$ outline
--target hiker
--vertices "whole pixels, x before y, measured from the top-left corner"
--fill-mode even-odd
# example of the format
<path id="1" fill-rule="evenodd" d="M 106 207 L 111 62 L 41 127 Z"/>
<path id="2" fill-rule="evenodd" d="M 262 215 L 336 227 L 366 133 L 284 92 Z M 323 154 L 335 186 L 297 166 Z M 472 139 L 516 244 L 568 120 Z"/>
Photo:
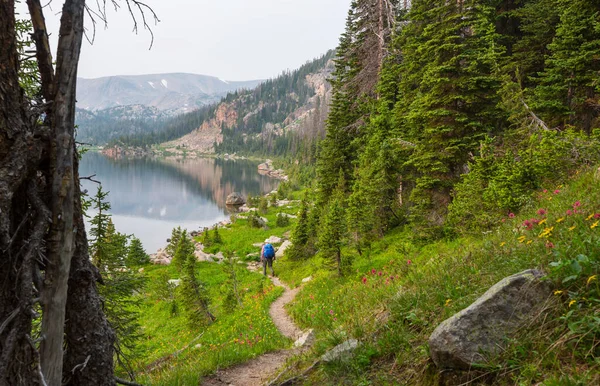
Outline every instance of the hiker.
<path id="1" fill-rule="evenodd" d="M 275 259 L 275 252 L 274 247 L 269 243 L 267 243 L 262 246 L 261 253 L 261 261 L 263 264 L 263 275 L 266 276 L 267 274 L 267 266 L 269 266 L 271 270 L 273 278 L 275 276 L 273 266 L 273 262 Z"/>

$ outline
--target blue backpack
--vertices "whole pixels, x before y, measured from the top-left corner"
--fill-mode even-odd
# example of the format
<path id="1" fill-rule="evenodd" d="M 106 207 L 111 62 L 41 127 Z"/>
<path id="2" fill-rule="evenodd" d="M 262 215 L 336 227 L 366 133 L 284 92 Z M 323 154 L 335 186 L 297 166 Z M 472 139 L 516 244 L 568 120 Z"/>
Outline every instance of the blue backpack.
<path id="1" fill-rule="evenodd" d="M 269 243 L 267 243 L 264 247 L 263 252 L 263 256 L 268 259 L 273 259 L 275 256 L 275 251 L 273 246 Z"/>

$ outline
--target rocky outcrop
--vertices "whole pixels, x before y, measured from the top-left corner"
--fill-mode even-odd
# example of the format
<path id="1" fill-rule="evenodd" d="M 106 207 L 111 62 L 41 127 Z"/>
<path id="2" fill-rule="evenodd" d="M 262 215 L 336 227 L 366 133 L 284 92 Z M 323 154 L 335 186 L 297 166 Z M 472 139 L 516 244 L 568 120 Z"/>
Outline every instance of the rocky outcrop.
<path id="1" fill-rule="evenodd" d="M 359 342 L 355 339 L 350 339 L 336 346 L 332 349 L 327 352 L 321 357 L 321 361 L 326 362 L 338 361 L 338 360 L 342 361 L 350 359 L 354 350 L 359 346 Z"/>
<path id="2" fill-rule="evenodd" d="M 543 274 L 536 270 L 528 270 L 503 279 L 493 286 L 471 305 L 440 324 L 429 338 L 430 354 L 437 367 L 443 369 L 469 369 L 474 364 L 484 362 L 487 355 L 494 355 L 500 350 L 507 338 L 514 334 L 517 329 L 538 314 L 551 293 L 551 288 L 548 282 L 541 280 Z"/>
<path id="3" fill-rule="evenodd" d="M 287 240 L 283 242 L 281 246 L 277 249 L 275 257 L 277 258 L 281 258 L 284 256 L 285 250 L 291 246 L 293 244 L 288 240 Z"/>
<path id="4" fill-rule="evenodd" d="M 258 165 L 258 170 L 259 174 L 263 175 L 267 175 L 267 176 L 285 181 L 288 181 L 288 178 L 285 174 L 284 170 L 282 169 L 274 169 L 272 162 L 269 158 L 265 162 Z"/>
<path id="5" fill-rule="evenodd" d="M 245 204 L 245 200 L 241 194 L 236 192 L 232 192 L 234 193 L 229 194 L 226 199 L 226 205 L 232 205 L 236 206 L 239 205 L 243 205 Z"/>
<path id="6" fill-rule="evenodd" d="M 282 243 L 282 238 L 275 236 L 270 236 L 269 238 L 265 239 L 265 243 L 276 244 Z"/>
<path id="7" fill-rule="evenodd" d="M 168 265 L 171 263 L 172 257 L 163 249 L 159 249 L 156 254 L 151 254 L 150 256 L 150 260 L 152 264 L 163 265 Z"/>

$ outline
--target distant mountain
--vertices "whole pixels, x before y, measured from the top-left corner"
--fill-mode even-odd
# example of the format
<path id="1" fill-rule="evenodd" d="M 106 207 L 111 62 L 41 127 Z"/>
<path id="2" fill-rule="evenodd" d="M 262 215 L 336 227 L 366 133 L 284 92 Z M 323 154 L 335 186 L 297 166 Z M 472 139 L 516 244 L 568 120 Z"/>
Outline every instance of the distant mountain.
<path id="1" fill-rule="evenodd" d="M 161 110 L 169 110 L 173 113 L 183 113 L 211 103 L 217 102 L 229 92 L 241 89 L 254 89 L 262 80 L 242 81 L 227 81 L 211 76 L 183 73 L 169 73 L 167 74 L 135 75 L 127 76 L 114 76 L 91 79 L 79 78 L 77 82 L 77 104 L 79 108 L 94 111 L 118 106 L 137 105 L 153 106 Z"/>
<path id="2" fill-rule="evenodd" d="M 252 90 L 230 92 L 218 105 L 204 107 L 193 112 L 159 121 L 154 130 L 140 136 L 140 131 L 132 130 L 116 141 L 112 141 L 112 145 L 140 146 L 161 143 L 172 152 L 183 152 L 189 150 L 205 153 L 222 153 L 283 154 L 289 151 L 294 152 L 300 147 L 310 147 L 314 153 L 316 140 L 322 137 L 331 97 L 331 86 L 328 81 L 334 67 L 333 60 L 336 52 L 330 51 L 321 57 L 308 62 L 297 70 L 284 72 L 276 78 L 265 81 Z"/>

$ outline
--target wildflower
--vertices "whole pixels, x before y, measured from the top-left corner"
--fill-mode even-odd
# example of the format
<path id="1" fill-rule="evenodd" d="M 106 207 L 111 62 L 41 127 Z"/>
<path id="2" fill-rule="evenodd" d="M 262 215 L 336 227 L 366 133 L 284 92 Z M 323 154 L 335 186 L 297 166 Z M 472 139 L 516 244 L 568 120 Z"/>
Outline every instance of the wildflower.
<path id="1" fill-rule="evenodd" d="M 545 217 L 544 219 L 539 221 L 538 224 L 538 225 L 542 225 L 542 224 L 546 223 L 547 219 Z"/>
<path id="2" fill-rule="evenodd" d="M 362 278 L 362 283 L 365 284 L 367 283 L 367 278 L 365 277 Z"/>
<path id="3" fill-rule="evenodd" d="M 597 275 L 592 275 L 594 276 L 590 276 L 587 281 L 587 285 L 589 285 L 592 281 L 597 280 Z"/>
<path id="4" fill-rule="evenodd" d="M 586 219 L 587 222 L 589 220 L 592 219 L 593 216 L 594 218 L 594 213 L 590 214 Z"/>
<path id="5" fill-rule="evenodd" d="M 378 276 L 382 276 L 382 272 L 380 270 L 378 273 Z"/>
<path id="6" fill-rule="evenodd" d="M 541 238 L 544 237 L 548 237 L 551 233 L 553 231 L 554 227 L 549 227 L 547 228 L 546 228 L 537 236 Z"/>
<path id="7" fill-rule="evenodd" d="M 522 235 L 524 236 L 520 236 L 518 239 L 519 242 L 522 243 L 525 241 L 526 237 L 527 236 Z"/>
<path id="8" fill-rule="evenodd" d="M 526 220 L 523 222 L 523 226 L 529 230 L 531 230 L 533 227 L 533 225 L 530 220 Z"/>
<path id="9" fill-rule="evenodd" d="M 572 205 L 574 209 L 575 209 L 581 206 L 581 204 L 579 200 L 577 201 Z"/>
<path id="10" fill-rule="evenodd" d="M 555 194 L 559 194 L 560 192 L 559 188 L 558 190 L 557 188 L 556 191 L 555 189 L 553 193 Z"/>
<path id="11" fill-rule="evenodd" d="M 555 290 L 554 293 L 554 295 L 559 295 L 563 293 L 565 291 L 561 290 Z"/>
<path id="12" fill-rule="evenodd" d="M 547 193 L 548 191 L 549 190 L 545 189 L 544 188 L 543 193 Z"/>
<path id="13" fill-rule="evenodd" d="M 557 218 L 556 223 L 560 223 L 560 222 L 564 221 L 564 217 L 562 217 L 558 219 Z"/>
<path id="14" fill-rule="evenodd" d="M 572 300 L 568 303 L 568 307 L 570 307 L 577 302 L 574 298 L 573 300 Z"/>
<path id="15" fill-rule="evenodd" d="M 548 241 L 546 244 L 546 247 L 550 249 L 554 248 L 555 246 L 552 242 Z"/>
<path id="16" fill-rule="evenodd" d="M 528 240 L 526 244 L 528 245 L 532 243 L 533 240 Z"/>
<path id="17" fill-rule="evenodd" d="M 329 312 L 330 315 L 333 315 L 334 313 L 333 309 L 332 311 L 331 309 Z"/>
<path id="18" fill-rule="evenodd" d="M 574 225 L 570 227 L 569 226 L 568 230 L 571 231 L 575 229 L 576 227 L 576 225 Z"/>
<path id="19" fill-rule="evenodd" d="M 412 261 L 411 260 L 407 260 L 407 265 L 411 265 L 412 263 Z"/>
<path id="20" fill-rule="evenodd" d="M 592 229 L 596 228 L 598 225 L 600 221 L 597 221 L 593 223 L 590 227 Z"/>
<path id="21" fill-rule="evenodd" d="M 503 223 L 505 223 L 506 219 L 504 218 L 502 218 L 501 221 Z"/>
<path id="22" fill-rule="evenodd" d="M 547 213 L 545 209 L 541 208 L 539 209 L 538 209 L 537 213 L 538 215 L 542 215 L 542 216 L 546 214 Z"/>
<path id="23" fill-rule="evenodd" d="M 511 213 L 508 214 L 509 219 L 510 218 L 514 218 L 515 216 L 515 214 L 511 212 Z"/>
<path id="24" fill-rule="evenodd" d="M 502 247 L 507 243 L 505 242 L 501 242 L 500 245 L 500 247 Z"/>
<path id="25" fill-rule="evenodd" d="M 374 269 L 372 269 L 371 272 L 373 275 L 376 274 L 376 270 Z"/>
<path id="26" fill-rule="evenodd" d="M 572 212 L 570 209 L 566 211 L 566 215 L 570 216 L 571 215 L 573 214 L 573 210 Z"/>
<path id="27" fill-rule="evenodd" d="M 445 306 L 448 306 L 452 301 L 452 299 L 447 299 L 445 302 Z"/>
<path id="28" fill-rule="evenodd" d="M 594 216 L 594 219 L 600 219 L 600 213 L 596 213 Z"/>

